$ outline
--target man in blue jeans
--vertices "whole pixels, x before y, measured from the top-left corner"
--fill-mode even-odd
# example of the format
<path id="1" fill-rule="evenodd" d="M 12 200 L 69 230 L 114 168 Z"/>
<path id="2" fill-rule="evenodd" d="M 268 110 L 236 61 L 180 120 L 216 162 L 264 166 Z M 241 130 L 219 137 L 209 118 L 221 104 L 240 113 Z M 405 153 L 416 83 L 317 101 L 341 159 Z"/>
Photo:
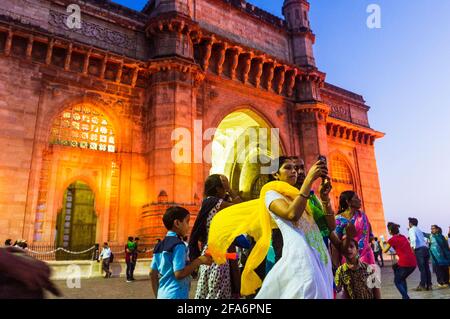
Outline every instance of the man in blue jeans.
<path id="1" fill-rule="evenodd" d="M 411 246 L 414 250 L 416 257 L 417 263 L 421 276 L 420 285 L 414 290 L 419 291 L 432 290 L 431 273 L 429 265 L 430 260 L 430 256 L 429 251 L 425 237 L 422 231 L 418 227 L 418 220 L 415 218 L 409 218 L 409 237 Z"/>

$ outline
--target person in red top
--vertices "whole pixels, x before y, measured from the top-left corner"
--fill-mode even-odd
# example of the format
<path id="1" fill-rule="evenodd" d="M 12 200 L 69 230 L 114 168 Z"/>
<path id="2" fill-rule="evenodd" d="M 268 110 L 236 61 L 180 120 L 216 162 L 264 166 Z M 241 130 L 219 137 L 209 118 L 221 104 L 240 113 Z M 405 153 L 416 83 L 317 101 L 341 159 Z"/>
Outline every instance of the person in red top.
<path id="1" fill-rule="evenodd" d="M 391 247 L 394 248 L 398 257 L 398 263 L 393 265 L 394 275 L 394 282 L 401 295 L 403 299 L 409 299 L 409 296 L 407 292 L 407 277 L 412 274 L 417 266 L 416 258 L 414 253 L 407 238 L 399 233 L 399 229 L 400 225 L 390 222 L 387 225 L 387 227 L 389 232 L 392 237 L 385 243 L 383 238 L 381 242 L 383 253 L 387 253 Z"/>

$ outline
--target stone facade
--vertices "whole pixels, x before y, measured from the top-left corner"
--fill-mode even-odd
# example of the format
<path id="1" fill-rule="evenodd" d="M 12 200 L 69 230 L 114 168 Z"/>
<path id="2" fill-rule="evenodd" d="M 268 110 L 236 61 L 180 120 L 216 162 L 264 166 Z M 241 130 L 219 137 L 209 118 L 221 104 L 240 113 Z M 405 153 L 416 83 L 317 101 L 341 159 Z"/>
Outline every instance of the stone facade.
<path id="1" fill-rule="evenodd" d="M 184 128 L 200 138 L 206 129 L 219 127 L 230 114 L 245 114 L 261 127 L 280 128 L 281 153 L 300 155 L 310 166 L 321 153 L 336 161 L 329 164 L 337 182 L 355 189 L 362 197 L 376 234 L 385 233 L 383 208 L 375 158 L 374 141 L 384 135 L 370 128 L 367 115 L 369 109 L 361 96 L 326 83 L 325 74 L 316 68 L 312 48 L 315 39 L 308 22 L 309 3 L 304 0 L 286 0 L 283 9 L 285 21 L 241 0 L 151 0 L 140 13 L 105 0 L 3 0 L 0 5 L 0 176 L 0 238 L 24 238 L 31 242 L 53 243 L 56 237 L 57 214 L 63 210 L 64 195 L 71 182 L 80 181 L 87 184 L 95 195 L 95 212 L 97 216 L 96 242 L 123 243 L 130 234 L 139 234 L 150 243 L 164 234 L 160 216 L 166 207 L 175 204 L 187 206 L 195 216 L 202 197 L 203 183 L 212 168 L 211 164 L 194 160 L 190 163 L 175 163 L 172 159 L 174 129 Z M 71 13 L 66 10 L 70 4 L 78 4 L 81 10 L 81 28 L 70 28 L 66 23 Z M 107 119 L 113 144 L 105 145 L 106 138 L 98 132 L 97 117 Z M 202 120 L 202 131 L 195 132 L 195 122 Z M 338 174 L 346 174 L 348 181 L 340 180 Z M 239 173 L 231 178 L 239 184 Z M 251 183 L 256 183 L 257 176 L 251 176 Z"/>

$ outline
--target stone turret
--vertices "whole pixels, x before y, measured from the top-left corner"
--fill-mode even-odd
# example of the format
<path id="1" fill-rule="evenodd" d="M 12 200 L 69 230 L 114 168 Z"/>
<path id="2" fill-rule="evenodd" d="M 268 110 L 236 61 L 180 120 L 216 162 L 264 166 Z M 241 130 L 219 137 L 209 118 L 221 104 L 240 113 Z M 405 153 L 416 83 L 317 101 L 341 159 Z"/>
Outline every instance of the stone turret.
<path id="1" fill-rule="evenodd" d="M 308 16 L 310 5 L 307 0 L 285 0 L 283 6 L 283 14 L 286 20 L 290 34 L 293 53 L 293 61 L 296 65 L 304 67 L 316 67 L 313 49 L 313 45 L 315 41 L 315 36 L 310 28 L 310 24 Z"/>
<path id="2" fill-rule="evenodd" d="M 144 9 L 144 13 L 148 14 L 150 18 L 147 25 L 146 30 L 151 43 L 151 58 L 168 57 L 182 57 L 193 61 L 193 45 L 189 34 L 197 24 L 192 20 L 192 0 L 150 0 Z"/>
<path id="3" fill-rule="evenodd" d="M 154 17 L 162 14 L 169 13 L 175 13 L 188 16 L 188 17 L 192 17 L 192 8 L 193 10 L 192 0 L 150 0 L 144 9 L 144 12 L 150 14 L 150 17 Z"/>

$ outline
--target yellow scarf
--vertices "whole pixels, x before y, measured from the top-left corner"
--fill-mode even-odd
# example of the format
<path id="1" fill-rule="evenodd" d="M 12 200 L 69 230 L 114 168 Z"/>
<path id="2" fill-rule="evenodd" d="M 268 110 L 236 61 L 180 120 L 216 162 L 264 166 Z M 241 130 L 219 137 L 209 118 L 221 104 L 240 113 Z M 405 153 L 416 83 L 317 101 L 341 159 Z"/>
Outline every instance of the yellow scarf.
<path id="1" fill-rule="evenodd" d="M 241 287 L 241 295 L 253 295 L 262 284 L 261 280 L 254 270 L 258 267 L 265 258 L 269 250 L 271 238 L 271 217 L 265 205 L 265 196 L 268 191 L 275 191 L 287 197 L 295 198 L 300 194 L 298 189 L 285 182 L 276 181 L 265 184 L 260 193 L 260 197 L 254 200 L 231 206 L 221 211 L 215 215 L 210 225 L 208 241 L 208 249 L 216 264 L 223 264 L 227 261 L 225 255 L 235 238 L 243 234 L 247 234 L 254 238 L 256 243 L 247 260 L 246 265 L 242 274 Z"/>

